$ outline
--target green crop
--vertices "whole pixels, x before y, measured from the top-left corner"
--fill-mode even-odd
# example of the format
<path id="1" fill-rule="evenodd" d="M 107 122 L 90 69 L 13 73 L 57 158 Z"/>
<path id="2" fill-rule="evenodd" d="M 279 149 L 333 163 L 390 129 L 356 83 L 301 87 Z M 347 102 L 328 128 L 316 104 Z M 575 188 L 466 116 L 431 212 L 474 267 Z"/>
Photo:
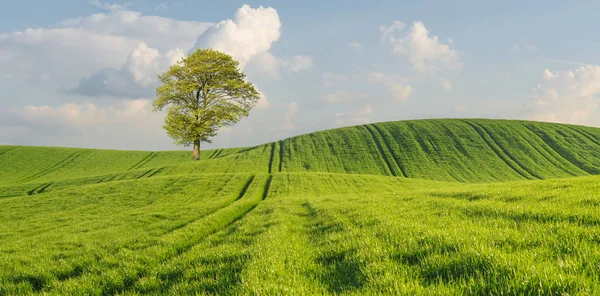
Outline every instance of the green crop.
<path id="1" fill-rule="evenodd" d="M 600 175 L 600 134 L 600 129 L 534 122 L 472 119 L 466 120 L 447 119 L 380 123 L 319 132 L 252 147 L 202 151 L 202 160 L 194 162 L 189 151 L 153 152 L 10 146 L 0 146 L 0 295 L 47 294 L 70 295 L 208 294 L 231 295 L 329 294 L 472 295 L 594 295 L 600 293 Z"/>

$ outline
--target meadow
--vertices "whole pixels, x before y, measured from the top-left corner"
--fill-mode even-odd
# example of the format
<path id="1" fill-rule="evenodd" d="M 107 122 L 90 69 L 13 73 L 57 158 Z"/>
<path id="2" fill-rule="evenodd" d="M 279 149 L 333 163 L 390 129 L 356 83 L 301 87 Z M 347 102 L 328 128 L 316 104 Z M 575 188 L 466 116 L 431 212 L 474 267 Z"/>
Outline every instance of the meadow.
<path id="1" fill-rule="evenodd" d="M 192 161 L 188 151 L 145 152 L 42 147 L 0 146 L 0 295 L 47 294 L 129 295 L 160 294 L 278 295 L 283 294 L 318 295 L 326 294 L 463 295 L 599 295 L 600 289 L 600 129 L 579 126 L 521 121 L 470 119 L 446 119 L 378 123 L 306 134 L 259 146 L 201 151 L 201 161 Z"/>

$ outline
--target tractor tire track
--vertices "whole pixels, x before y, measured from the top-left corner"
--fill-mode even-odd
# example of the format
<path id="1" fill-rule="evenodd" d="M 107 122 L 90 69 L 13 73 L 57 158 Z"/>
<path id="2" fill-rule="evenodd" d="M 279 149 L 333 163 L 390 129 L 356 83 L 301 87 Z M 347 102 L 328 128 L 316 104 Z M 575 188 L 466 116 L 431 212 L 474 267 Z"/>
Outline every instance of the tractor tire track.
<path id="1" fill-rule="evenodd" d="M 274 176 L 270 175 L 269 176 L 266 183 L 264 188 L 263 191 L 262 199 L 263 201 L 267 198 L 270 188 L 273 177 Z"/>
<path id="2" fill-rule="evenodd" d="M 541 131 L 544 136 L 540 135 L 533 129 L 525 124 L 520 123 L 525 127 L 537 135 L 553 150 L 564 159 L 578 168 L 588 174 L 593 175 L 597 174 L 597 171 L 588 169 L 585 164 L 573 158 L 573 155 L 563 148 L 561 146 L 553 137 L 549 136 L 543 131 Z"/>
<path id="3" fill-rule="evenodd" d="M 272 146 L 271 149 L 270 158 L 268 168 L 268 173 L 271 174 L 272 172 L 272 168 L 274 157 L 276 146 L 276 142 L 274 142 L 270 145 Z"/>
<path id="4" fill-rule="evenodd" d="M 553 157 L 556 162 L 567 164 L 574 166 L 574 168 L 579 169 L 583 173 L 588 173 L 577 165 L 565 157 L 551 145 L 550 146 L 544 138 L 531 128 L 521 122 L 518 123 L 523 127 L 532 134 L 539 138 L 542 141 L 543 145 L 539 145 Z M 563 169 L 560 169 L 573 176 L 580 176 L 581 174 Z M 539 146 L 537 145 L 531 145 L 534 146 Z M 547 159 L 550 161 L 550 159 L 546 158 Z"/>
<path id="5" fill-rule="evenodd" d="M 220 149 L 215 149 L 217 150 L 213 151 L 213 153 L 211 153 L 207 159 L 208 160 L 213 159 L 213 158 L 217 153 L 219 150 Z"/>
<path id="6" fill-rule="evenodd" d="M 532 178 L 524 174 L 521 170 L 526 171 L 521 167 L 508 155 L 506 155 L 505 151 L 501 149 L 494 139 L 490 137 L 488 132 L 479 125 L 469 122 L 470 121 L 460 120 L 472 127 L 481 138 L 494 153 L 509 167 L 515 172 L 521 176 L 526 179 L 530 179 Z"/>
<path id="7" fill-rule="evenodd" d="M 128 171 L 140 168 L 147 163 L 157 155 L 157 152 L 152 152 L 150 153 L 137 163 L 135 164 L 130 168 L 125 171 Z"/>
<path id="8" fill-rule="evenodd" d="M 156 169 L 156 170 L 147 176 L 146 178 L 149 178 L 159 173 L 166 168 L 164 167 L 163 167 Z"/>
<path id="9" fill-rule="evenodd" d="M 46 189 L 50 186 L 54 184 L 54 182 L 47 182 L 49 183 L 44 183 L 37 187 L 27 192 L 27 195 L 31 196 L 31 195 L 44 193 Z"/>
<path id="10" fill-rule="evenodd" d="M 387 172 L 391 175 L 393 176 L 397 176 L 396 172 L 393 168 L 381 145 L 375 135 L 371 128 L 367 125 L 362 126 L 367 130 L 376 146 L 378 150 L 381 159 L 384 160 L 388 170 Z"/>
<path id="11" fill-rule="evenodd" d="M 168 255 L 163 258 L 158 259 L 156 266 L 175 260 L 184 255 L 209 237 L 229 227 L 238 221 L 242 219 L 259 205 L 262 200 L 261 199 L 245 208 L 237 215 L 228 221 L 224 221 L 221 223 L 217 223 L 200 236 L 189 243 L 175 249 L 173 253 Z M 193 222 L 188 224 L 188 225 L 201 220 L 210 218 L 210 216 L 214 216 L 233 208 L 237 203 L 243 203 L 242 199 L 246 194 L 248 189 L 255 179 L 254 174 L 243 188 L 237 200 L 224 207 Z M 121 291 L 122 292 L 130 291 L 143 277 L 152 272 L 152 270 L 148 269 L 140 272 L 135 275 L 136 280 L 130 282 L 126 281 L 124 286 Z M 263 187 L 263 191 L 260 196 L 263 197 L 266 195 L 265 191 L 268 191 L 268 186 L 272 177 L 270 174 Z"/>
<path id="12" fill-rule="evenodd" d="M 150 169 L 144 172 L 144 173 L 134 179 L 140 179 L 149 174 L 155 170 L 155 168 L 151 168 L 153 169 Z"/>
<path id="13" fill-rule="evenodd" d="M 225 149 L 220 149 L 214 153 L 213 154 L 209 159 L 214 159 L 219 158 L 221 154 L 222 154 Z"/>
<path id="14" fill-rule="evenodd" d="M 20 147 L 13 147 L 8 149 L 7 149 L 3 151 L 0 151 L 0 157 L 5 154 L 9 152 L 19 148 Z"/>
<path id="15" fill-rule="evenodd" d="M 394 162 L 399 170 L 403 177 L 408 178 L 405 168 L 399 163 L 392 152 L 391 145 L 390 147 L 389 142 L 384 139 L 383 133 L 379 127 L 377 125 L 371 124 L 371 125 L 378 134 L 380 137 L 382 141 L 386 146 L 388 152 Z"/>
<path id="16" fill-rule="evenodd" d="M 592 136 L 592 135 L 585 131 L 577 129 L 573 127 L 568 125 L 564 125 L 564 127 L 568 128 L 568 129 L 573 131 L 581 135 L 589 140 L 593 143 L 599 146 L 600 146 L 600 140 L 597 139 Z"/>
<path id="17" fill-rule="evenodd" d="M 72 162 L 77 158 L 86 153 L 88 153 L 92 151 L 93 150 L 82 150 L 84 151 L 75 152 L 65 158 L 59 162 L 55 164 L 50 167 L 43 170 L 35 174 L 25 178 L 17 182 L 18 183 L 24 183 L 32 180 L 47 174 L 58 170 L 62 168 L 68 164 Z"/>
<path id="18" fill-rule="evenodd" d="M 246 209 L 242 210 L 242 212 L 229 221 L 224 223 L 221 227 L 216 226 L 194 242 L 184 247 L 180 250 L 176 250 L 176 255 L 165 259 L 160 262 L 165 262 L 171 260 L 175 257 L 180 256 L 187 252 L 211 235 L 220 231 L 227 228 L 236 222 L 244 218 L 244 216 L 251 212 L 255 207 L 259 205 L 262 199 L 251 205 Z M 203 218 L 207 218 L 210 216 L 214 216 L 220 212 L 224 211 L 233 206 L 237 203 L 243 203 L 242 199 L 251 183 L 254 181 L 255 177 L 253 176 L 246 185 L 242 194 L 235 201 L 220 209 L 210 214 L 204 216 Z M 265 191 L 268 190 L 266 184 L 263 187 L 263 191 L 260 196 L 263 197 L 265 196 Z M 265 182 L 270 184 L 270 178 Z M 198 221 L 202 219 L 198 219 Z"/>
<path id="19" fill-rule="evenodd" d="M 280 140 L 279 142 L 280 146 L 279 153 L 280 158 L 279 167 L 279 172 L 282 172 L 283 158 L 283 151 L 284 153 L 283 142 L 284 144 L 283 140 Z"/>
<path id="20" fill-rule="evenodd" d="M 159 235 L 157 238 L 164 240 L 168 236 L 181 229 L 189 225 L 217 214 L 221 211 L 231 206 L 245 194 L 245 192 L 254 179 L 253 175 L 245 185 L 242 194 L 239 194 L 235 201 L 225 203 L 216 207 L 210 211 L 203 214 L 199 217 L 193 219 L 181 225 L 178 225 Z M 215 232 L 219 231 L 221 229 L 216 229 L 193 241 L 187 246 L 183 246 L 188 250 L 199 243 L 206 237 Z M 77 275 L 62 278 L 58 280 L 62 282 L 79 278 L 79 277 L 88 270 L 86 269 Z M 181 254 L 181 252 L 177 250 L 174 254 L 171 254 L 162 259 L 157 259 L 161 262 L 165 262 Z M 136 252 L 147 252 L 151 247 L 155 247 L 158 245 L 149 245 L 142 248 L 138 248 Z M 216 196 L 234 177 L 233 175 L 215 192 Z M 171 186 L 181 178 L 175 178 L 170 183 L 164 186 Z M 104 259 L 99 257 L 95 263 L 99 263 Z M 154 204 L 152 203 L 143 206 L 142 208 Z M 107 269 L 102 272 L 107 272 L 112 269 Z"/>

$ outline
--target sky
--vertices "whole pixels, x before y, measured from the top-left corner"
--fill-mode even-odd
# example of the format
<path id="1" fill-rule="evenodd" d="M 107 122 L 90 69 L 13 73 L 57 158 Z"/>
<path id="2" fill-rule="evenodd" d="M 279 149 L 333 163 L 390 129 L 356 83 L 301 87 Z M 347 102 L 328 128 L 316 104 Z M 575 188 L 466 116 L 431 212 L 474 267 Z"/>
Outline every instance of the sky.
<path id="1" fill-rule="evenodd" d="M 0 144 L 147 150 L 190 149 L 174 145 L 163 129 L 164 112 L 153 112 L 152 103 L 158 82 L 156 76 L 197 48 L 211 48 L 225 52 L 240 62 L 240 68 L 261 93 L 261 99 L 249 115 L 234 126 L 222 128 L 211 143 L 203 144 L 203 148 L 251 146 L 319 130 L 385 121 L 434 118 L 480 118 L 521 119 L 576 124 L 600 127 L 600 39 L 595 37 L 600 28 L 596 13 L 600 10 L 600 1 L 332 1 L 128 1 L 72 0 L 44 1 L 5 1 L 0 10 Z"/>

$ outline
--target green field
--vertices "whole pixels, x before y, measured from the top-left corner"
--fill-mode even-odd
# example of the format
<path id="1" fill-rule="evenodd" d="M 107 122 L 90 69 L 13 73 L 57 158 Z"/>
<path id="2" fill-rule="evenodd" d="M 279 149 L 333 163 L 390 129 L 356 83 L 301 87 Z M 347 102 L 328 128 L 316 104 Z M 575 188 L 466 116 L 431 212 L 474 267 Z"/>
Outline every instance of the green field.
<path id="1" fill-rule="evenodd" d="M 253 147 L 201 151 L 201 161 L 191 161 L 191 151 L 152 152 L 16 146 L 0 146 L 0 295 L 44 294 L 75 295 L 201 294 L 260 295 L 300 294 L 503 295 L 600 295 L 600 128 L 522 121 L 471 119 L 442 119 L 377 123 L 312 133 Z"/>

